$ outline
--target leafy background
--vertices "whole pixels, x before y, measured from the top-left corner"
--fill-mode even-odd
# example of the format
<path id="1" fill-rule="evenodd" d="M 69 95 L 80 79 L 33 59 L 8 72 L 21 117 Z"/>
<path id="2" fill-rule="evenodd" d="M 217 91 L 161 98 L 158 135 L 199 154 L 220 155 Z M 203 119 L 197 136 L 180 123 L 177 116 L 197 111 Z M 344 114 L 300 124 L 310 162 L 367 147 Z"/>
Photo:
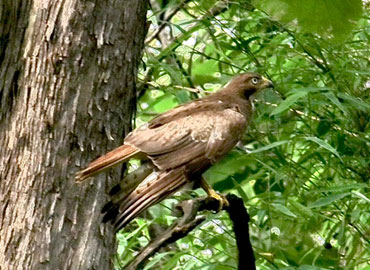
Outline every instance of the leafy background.
<path id="1" fill-rule="evenodd" d="M 239 147 L 206 173 L 206 177 L 219 192 L 236 194 L 243 199 L 251 217 L 250 231 L 258 269 L 370 269 L 370 200 L 369 189 L 370 167 L 370 131 L 369 2 L 357 0 L 320 0 L 300 1 L 291 0 L 233 1 L 168 1 L 152 0 L 148 18 L 151 22 L 139 77 L 138 111 L 135 124 L 139 125 L 166 110 L 220 88 L 234 75 L 249 70 L 257 71 L 273 80 L 277 91 L 267 90 L 256 99 L 254 119 L 243 138 L 244 149 Z M 237 269 L 235 238 L 227 215 L 207 213 L 208 220 L 188 236 L 156 254 L 144 269 Z M 168 226 L 176 217 L 172 210 L 177 201 L 205 194 L 199 189 L 194 191 L 182 192 L 150 209 L 145 218 L 138 218 L 118 234 L 119 243 L 116 264 L 116 269 L 121 269 L 158 231 L 153 224 Z"/>

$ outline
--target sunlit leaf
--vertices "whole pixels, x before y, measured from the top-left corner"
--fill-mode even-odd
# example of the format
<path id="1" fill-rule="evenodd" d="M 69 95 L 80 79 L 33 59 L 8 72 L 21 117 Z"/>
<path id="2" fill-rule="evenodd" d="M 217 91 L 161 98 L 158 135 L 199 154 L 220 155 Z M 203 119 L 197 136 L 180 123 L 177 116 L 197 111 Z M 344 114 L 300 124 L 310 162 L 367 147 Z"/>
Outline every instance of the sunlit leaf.
<path id="1" fill-rule="evenodd" d="M 346 184 L 339 186 L 333 186 L 321 188 L 318 188 L 312 191 L 312 192 L 316 193 L 327 192 L 342 192 L 354 189 L 360 189 L 368 187 L 368 185 L 366 184 L 362 184 L 358 183 L 360 184 L 354 184 L 344 185 Z"/>
<path id="2" fill-rule="evenodd" d="M 348 112 L 347 110 L 338 99 L 334 94 L 332 91 L 328 91 L 330 92 L 325 92 L 324 95 L 334 104 L 345 114 L 349 113 Z"/>
<path id="3" fill-rule="evenodd" d="M 326 196 L 325 197 L 320 199 L 315 202 L 312 203 L 308 206 L 312 208 L 325 206 L 330 204 L 347 196 L 351 194 L 352 193 L 340 193 L 342 194 L 337 194 Z"/>
<path id="4" fill-rule="evenodd" d="M 370 199 L 368 198 L 363 194 L 357 191 L 352 191 L 353 194 L 358 197 L 364 200 L 365 202 L 370 203 Z"/>
<path id="5" fill-rule="evenodd" d="M 289 142 L 290 141 L 285 140 L 284 141 L 280 141 L 276 142 L 270 144 L 259 148 L 254 150 L 250 151 L 250 153 L 256 153 L 268 150 L 279 146 L 285 144 Z"/>
<path id="6" fill-rule="evenodd" d="M 277 210 L 282 213 L 288 216 L 296 218 L 297 216 L 292 212 L 285 206 L 281 204 L 274 203 L 270 204 Z"/>
<path id="7" fill-rule="evenodd" d="M 233 179 L 232 178 L 233 182 L 233 183 L 240 196 L 241 196 L 244 202 L 247 202 L 248 201 L 248 197 L 246 193 L 245 193 L 243 189 L 238 182 L 237 182 Z"/>
<path id="8" fill-rule="evenodd" d="M 344 93 L 339 93 L 338 96 L 343 99 L 350 103 L 350 104 L 354 105 L 356 109 L 362 110 L 365 111 L 369 111 L 370 109 L 370 105 L 369 103 L 362 100 L 356 97 L 348 95 Z"/>
<path id="9" fill-rule="evenodd" d="M 310 208 L 306 206 L 305 206 L 300 203 L 296 201 L 291 200 L 290 203 L 300 214 L 306 217 L 313 217 L 314 215 L 314 214 Z"/>
<path id="10" fill-rule="evenodd" d="M 344 162 L 343 161 L 341 157 L 335 148 L 334 148 L 329 144 L 321 139 L 316 137 L 305 137 L 306 140 L 310 140 L 310 141 L 314 142 L 323 148 L 329 151 L 339 158 L 342 162 Z"/>
<path id="11" fill-rule="evenodd" d="M 280 113 L 288 109 L 294 104 L 301 98 L 307 95 L 307 92 L 305 91 L 301 91 L 303 92 L 297 92 L 291 95 L 286 99 L 281 102 L 270 114 L 272 116 Z"/>
<path id="12" fill-rule="evenodd" d="M 349 1 L 345 0 L 327 0 L 323 1 L 319 0 L 313 0 L 302 2 L 294 0 L 263 0 L 259 1 L 255 0 L 253 2 L 261 8 L 267 11 L 271 15 L 277 19 L 285 23 L 289 23 L 289 26 L 296 26 L 304 32 L 309 33 L 313 32 L 319 34 L 328 39 L 336 37 L 342 39 L 346 37 L 355 26 L 355 22 L 359 19 L 362 12 L 362 0 L 353 0 Z"/>

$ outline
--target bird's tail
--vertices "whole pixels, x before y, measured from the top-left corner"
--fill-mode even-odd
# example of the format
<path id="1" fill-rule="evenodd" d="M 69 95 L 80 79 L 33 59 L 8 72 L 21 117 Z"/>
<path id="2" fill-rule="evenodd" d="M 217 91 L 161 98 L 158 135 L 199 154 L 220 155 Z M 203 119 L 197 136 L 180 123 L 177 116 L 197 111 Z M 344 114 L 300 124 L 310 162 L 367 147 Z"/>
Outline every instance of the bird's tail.
<path id="1" fill-rule="evenodd" d="M 186 179 L 181 168 L 179 168 L 169 171 L 150 172 L 150 174 L 144 173 L 141 175 L 145 177 L 141 183 L 128 193 L 117 189 L 115 191 L 110 193 L 115 193 L 110 202 L 107 203 L 102 210 L 104 214 L 103 223 L 111 220 L 117 230 L 122 228 L 145 210 L 154 204 L 159 202 L 173 193 L 182 186 L 187 183 Z"/>
<path id="2" fill-rule="evenodd" d="M 115 149 L 93 161 L 84 169 L 76 173 L 75 179 L 77 182 L 81 182 L 89 177 L 94 175 L 119 163 L 124 162 L 131 158 L 140 152 L 140 150 L 134 147 L 125 144 Z"/>

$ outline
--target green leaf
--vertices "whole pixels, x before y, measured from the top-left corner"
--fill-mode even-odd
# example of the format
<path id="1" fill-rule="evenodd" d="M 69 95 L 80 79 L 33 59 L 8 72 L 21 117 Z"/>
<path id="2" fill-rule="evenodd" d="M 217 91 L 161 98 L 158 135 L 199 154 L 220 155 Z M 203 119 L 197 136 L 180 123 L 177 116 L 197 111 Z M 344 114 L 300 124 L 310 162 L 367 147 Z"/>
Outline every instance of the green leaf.
<path id="1" fill-rule="evenodd" d="M 234 185 L 236 189 L 242 198 L 244 202 L 247 202 L 249 200 L 247 195 L 244 191 L 240 184 L 236 181 L 234 180 L 236 179 L 232 179 Z"/>
<path id="2" fill-rule="evenodd" d="M 253 159 L 246 154 L 235 151 L 231 151 L 228 155 L 224 157 L 221 161 L 217 163 L 204 173 L 203 176 L 212 183 L 215 183 L 225 179 L 231 175 L 244 171 L 246 166 L 250 166 L 253 161 Z"/>
<path id="3" fill-rule="evenodd" d="M 288 23 L 290 27 L 293 27 L 307 33 L 316 33 L 327 39 L 342 40 L 349 35 L 362 13 L 362 0 L 324 0 L 312 0 L 303 2 L 295 0 L 253 0 L 254 4 L 261 9 L 264 10 L 276 19 L 284 23 Z"/>
<path id="4" fill-rule="evenodd" d="M 308 92 L 304 91 L 300 92 L 296 92 L 296 93 L 291 95 L 280 103 L 270 114 L 270 116 L 272 116 L 280 113 L 288 109 L 301 98 L 307 95 Z"/>
<path id="5" fill-rule="evenodd" d="M 179 104 L 181 104 L 191 101 L 191 100 L 187 92 L 188 91 L 183 90 L 179 90 L 175 92 L 175 95 Z"/>
<path id="6" fill-rule="evenodd" d="M 270 204 L 277 210 L 282 213 L 288 216 L 296 218 L 297 216 L 292 212 L 285 206 L 281 204 L 275 203 Z"/>
<path id="7" fill-rule="evenodd" d="M 309 207 L 305 206 L 300 203 L 296 201 L 291 200 L 289 201 L 292 206 L 303 216 L 308 217 L 314 217 L 314 213 L 312 211 Z"/>
<path id="8" fill-rule="evenodd" d="M 344 93 L 338 93 L 338 96 L 343 99 L 347 101 L 349 103 L 355 106 L 355 108 L 363 111 L 367 111 L 370 110 L 370 104 L 356 97 L 348 95 Z"/>
<path id="9" fill-rule="evenodd" d="M 334 193 L 342 192 L 354 189 L 360 189 L 368 187 L 368 185 L 366 184 L 352 184 L 348 185 L 334 186 L 322 188 L 318 188 L 312 191 L 312 192 L 316 193 L 327 192 L 336 192 Z"/>
<path id="10" fill-rule="evenodd" d="M 335 148 L 334 148 L 329 144 L 321 139 L 320 139 L 316 137 L 303 137 L 307 140 L 311 140 L 310 141 L 314 142 L 323 148 L 324 148 L 332 153 L 336 156 L 343 162 L 342 158 L 341 157 Z"/>
<path id="11" fill-rule="evenodd" d="M 328 205 L 335 201 L 343 198 L 351 194 L 349 191 L 348 193 L 344 193 L 331 195 L 325 197 L 318 200 L 314 202 L 309 205 L 310 208 L 320 207 Z"/>
<path id="12" fill-rule="evenodd" d="M 161 113 L 165 112 L 179 104 L 175 101 L 174 95 L 170 94 L 171 93 L 167 93 L 159 97 L 152 103 L 148 109 L 143 112 L 153 110 L 157 112 Z"/>
<path id="13" fill-rule="evenodd" d="M 223 41 L 220 41 L 219 44 L 221 47 L 227 50 L 235 50 L 235 46 L 232 45 Z"/>
<path id="14" fill-rule="evenodd" d="M 363 194 L 357 191 L 352 191 L 352 195 L 353 194 L 358 197 L 364 200 L 365 202 L 370 203 L 370 199 L 368 198 Z"/>
<path id="15" fill-rule="evenodd" d="M 158 265 L 158 264 L 164 257 L 169 256 L 169 252 L 163 252 L 165 253 L 160 253 L 155 256 L 145 265 L 144 270 L 154 269 L 153 268 L 153 266 Z M 182 256 L 182 253 L 178 252 L 180 253 L 176 253 L 176 257 L 178 260 L 179 256 Z"/>
<path id="16" fill-rule="evenodd" d="M 214 81 L 217 81 L 217 78 L 212 75 L 218 71 L 218 61 L 214 60 L 207 60 L 203 61 L 199 59 L 199 60 L 194 63 L 194 67 L 192 71 L 193 82 L 197 84 L 201 84 L 210 83 Z"/>
<path id="17" fill-rule="evenodd" d="M 334 104 L 335 104 L 346 116 L 348 112 L 347 110 L 338 99 L 334 94 L 332 91 L 327 92 L 323 93 L 326 98 L 327 98 Z"/>
<path id="18" fill-rule="evenodd" d="M 299 267 L 298 270 L 330 270 L 330 268 L 316 267 L 318 266 L 308 265 L 303 265 Z"/>
<path id="19" fill-rule="evenodd" d="M 268 150 L 272 148 L 274 148 L 281 145 L 285 144 L 289 142 L 288 140 L 283 140 L 285 141 L 278 141 L 265 146 L 259 148 L 254 150 L 250 151 L 250 153 L 256 153 Z"/>
<path id="20" fill-rule="evenodd" d="M 342 219 L 340 223 L 338 234 L 338 241 L 339 245 L 344 246 L 346 241 L 345 231 L 346 223 L 345 219 Z"/>

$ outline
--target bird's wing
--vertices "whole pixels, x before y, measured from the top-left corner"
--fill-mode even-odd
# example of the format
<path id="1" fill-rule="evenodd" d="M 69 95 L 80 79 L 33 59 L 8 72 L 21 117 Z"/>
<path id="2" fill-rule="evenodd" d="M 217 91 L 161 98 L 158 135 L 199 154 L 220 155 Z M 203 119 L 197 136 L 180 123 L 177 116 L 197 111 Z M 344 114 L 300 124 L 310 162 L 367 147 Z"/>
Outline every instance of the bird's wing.
<path id="1" fill-rule="evenodd" d="M 166 124 L 170 122 L 176 121 L 178 119 L 185 117 L 194 113 L 195 112 L 206 111 L 211 109 L 215 107 L 213 102 L 211 101 L 215 98 L 211 96 L 210 97 L 201 99 L 193 100 L 193 101 L 176 107 L 166 112 L 159 115 L 154 118 L 148 123 L 148 127 L 152 129 Z"/>
<path id="2" fill-rule="evenodd" d="M 146 177 L 131 193 L 124 197 L 118 202 L 112 203 L 108 203 L 104 208 L 105 215 L 103 220 L 106 221 L 111 220 L 117 230 L 122 228 L 141 213 L 154 204 L 159 202 L 168 196 L 175 192 L 185 184 L 188 183 L 181 168 L 177 168 L 176 170 L 153 172 Z"/>
<path id="3" fill-rule="evenodd" d="M 132 131 L 125 139 L 125 143 L 138 148 L 148 155 L 157 155 L 171 152 L 182 147 L 190 142 L 188 137 L 192 131 L 192 127 L 188 125 L 193 121 L 188 121 L 192 116 L 202 114 L 200 113 L 211 111 L 219 111 L 228 107 L 226 103 L 219 104 L 215 104 L 214 100 L 206 97 L 205 99 L 197 100 L 177 107 L 156 117 L 147 123 Z M 187 120 L 189 123 L 185 123 Z"/>
<path id="4" fill-rule="evenodd" d="M 124 162 L 133 157 L 149 155 L 159 155 L 172 152 L 190 145 L 191 141 L 188 135 L 192 132 L 190 126 L 183 123 L 183 119 L 190 115 L 204 111 L 210 110 L 215 105 L 208 99 L 202 99 L 186 104 L 180 106 L 158 116 L 148 123 L 132 131 L 125 139 L 125 144 L 100 157 L 92 162 L 84 169 L 76 173 L 75 181 L 82 181 L 94 175 L 119 163 Z M 198 146 L 194 145 L 191 151 L 195 152 L 199 150 Z M 215 110 L 219 110 L 226 106 L 216 106 Z"/>

